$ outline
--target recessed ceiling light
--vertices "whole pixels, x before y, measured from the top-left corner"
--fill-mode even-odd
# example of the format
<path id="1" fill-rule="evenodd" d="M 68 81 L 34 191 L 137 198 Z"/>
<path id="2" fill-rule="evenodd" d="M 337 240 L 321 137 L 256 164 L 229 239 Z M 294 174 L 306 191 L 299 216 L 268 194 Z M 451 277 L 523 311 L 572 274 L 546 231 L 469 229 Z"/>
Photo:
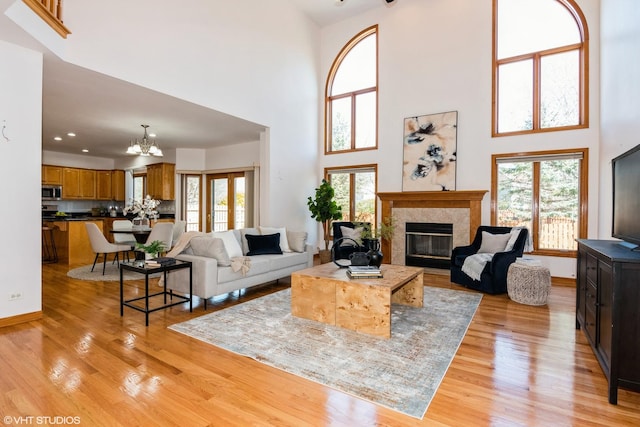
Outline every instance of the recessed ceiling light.
<path id="1" fill-rule="evenodd" d="M 84 153 L 88 153 L 90 151 L 87 149 L 82 149 L 83 154 Z"/>
<path id="2" fill-rule="evenodd" d="M 156 134 L 154 133 L 149 133 L 149 137 L 154 138 L 156 137 Z"/>
<path id="3" fill-rule="evenodd" d="M 62 141 L 62 138 L 58 136 L 53 138 L 55 139 L 53 140 L 58 141 Z"/>
<path id="4" fill-rule="evenodd" d="M 75 133 L 71 132 L 67 133 L 67 135 L 71 137 L 75 137 L 76 135 Z"/>

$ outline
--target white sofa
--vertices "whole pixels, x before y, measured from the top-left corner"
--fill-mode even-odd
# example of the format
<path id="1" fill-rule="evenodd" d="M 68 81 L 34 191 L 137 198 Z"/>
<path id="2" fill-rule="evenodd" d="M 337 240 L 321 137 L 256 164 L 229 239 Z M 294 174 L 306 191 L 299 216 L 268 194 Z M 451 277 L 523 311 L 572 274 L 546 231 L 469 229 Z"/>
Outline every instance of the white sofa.
<path id="1" fill-rule="evenodd" d="M 287 277 L 293 272 L 313 266 L 313 247 L 306 244 L 307 232 L 294 232 L 286 230 L 286 241 L 282 241 L 283 250 L 287 249 L 289 241 L 291 251 L 280 254 L 248 255 L 249 246 L 245 235 L 262 235 L 261 230 L 256 228 L 245 228 L 230 231 L 238 244 L 244 258 L 235 258 L 232 248 L 226 251 L 231 259 L 244 261 L 248 260 L 249 267 L 247 271 L 237 271 L 214 253 L 208 252 L 202 249 L 193 251 L 203 244 L 207 244 L 206 239 L 213 239 L 219 233 L 202 234 L 196 237 L 192 237 L 191 244 L 187 245 L 179 254 L 174 254 L 175 258 L 192 262 L 193 286 L 192 294 L 204 299 L 204 309 L 209 298 L 241 289 L 266 283 Z M 167 288 L 174 292 L 189 294 L 189 269 L 181 269 L 167 273 Z M 225 241 L 227 249 L 229 244 Z"/>

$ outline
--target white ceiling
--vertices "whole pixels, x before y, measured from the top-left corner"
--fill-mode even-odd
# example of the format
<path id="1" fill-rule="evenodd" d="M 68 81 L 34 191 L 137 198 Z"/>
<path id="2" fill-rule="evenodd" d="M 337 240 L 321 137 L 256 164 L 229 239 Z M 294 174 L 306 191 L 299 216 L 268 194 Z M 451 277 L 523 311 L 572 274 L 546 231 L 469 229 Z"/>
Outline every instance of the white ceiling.
<path id="1" fill-rule="evenodd" d="M 258 140 L 264 126 L 219 112 L 63 62 L 49 52 L 45 52 L 43 92 L 43 150 L 79 154 L 83 148 L 88 150 L 87 155 L 110 158 L 124 157 L 129 141 L 136 138 L 141 139 L 143 134 L 142 124 L 149 124 L 149 133 L 155 133 L 158 146 L 164 150 L 179 148 L 205 148 Z M 336 0 L 287 0 L 299 8 L 321 27 L 340 21 L 378 7 L 388 6 L 385 0 L 346 0 L 337 6 Z M 0 39 L 41 51 L 41 46 L 19 29 L 12 21 L 0 13 Z M 54 141 L 55 135 L 64 138 L 61 142 Z M 0 7 L 12 1 L 0 0 Z M 75 132 L 75 137 L 66 136 L 68 132 Z"/>

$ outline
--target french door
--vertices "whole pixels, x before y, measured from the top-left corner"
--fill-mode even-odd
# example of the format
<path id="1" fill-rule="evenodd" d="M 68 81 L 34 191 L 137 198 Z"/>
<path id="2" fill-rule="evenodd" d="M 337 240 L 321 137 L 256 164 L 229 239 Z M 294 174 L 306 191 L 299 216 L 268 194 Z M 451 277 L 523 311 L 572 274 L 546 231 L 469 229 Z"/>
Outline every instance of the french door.
<path id="1" fill-rule="evenodd" d="M 207 174 L 207 210 L 206 231 L 223 231 L 232 229 L 245 227 L 246 195 L 246 181 L 244 172 L 235 172 L 231 173 Z"/>

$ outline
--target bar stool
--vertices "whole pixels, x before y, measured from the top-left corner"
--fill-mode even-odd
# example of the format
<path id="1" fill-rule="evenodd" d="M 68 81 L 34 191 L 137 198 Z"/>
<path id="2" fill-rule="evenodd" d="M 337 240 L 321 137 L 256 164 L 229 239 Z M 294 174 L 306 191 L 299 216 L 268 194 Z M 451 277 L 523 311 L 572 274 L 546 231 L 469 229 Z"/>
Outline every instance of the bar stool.
<path id="1" fill-rule="evenodd" d="M 42 263 L 58 263 L 58 256 L 55 244 L 54 236 L 53 232 L 53 228 L 46 226 L 42 226 Z"/>

